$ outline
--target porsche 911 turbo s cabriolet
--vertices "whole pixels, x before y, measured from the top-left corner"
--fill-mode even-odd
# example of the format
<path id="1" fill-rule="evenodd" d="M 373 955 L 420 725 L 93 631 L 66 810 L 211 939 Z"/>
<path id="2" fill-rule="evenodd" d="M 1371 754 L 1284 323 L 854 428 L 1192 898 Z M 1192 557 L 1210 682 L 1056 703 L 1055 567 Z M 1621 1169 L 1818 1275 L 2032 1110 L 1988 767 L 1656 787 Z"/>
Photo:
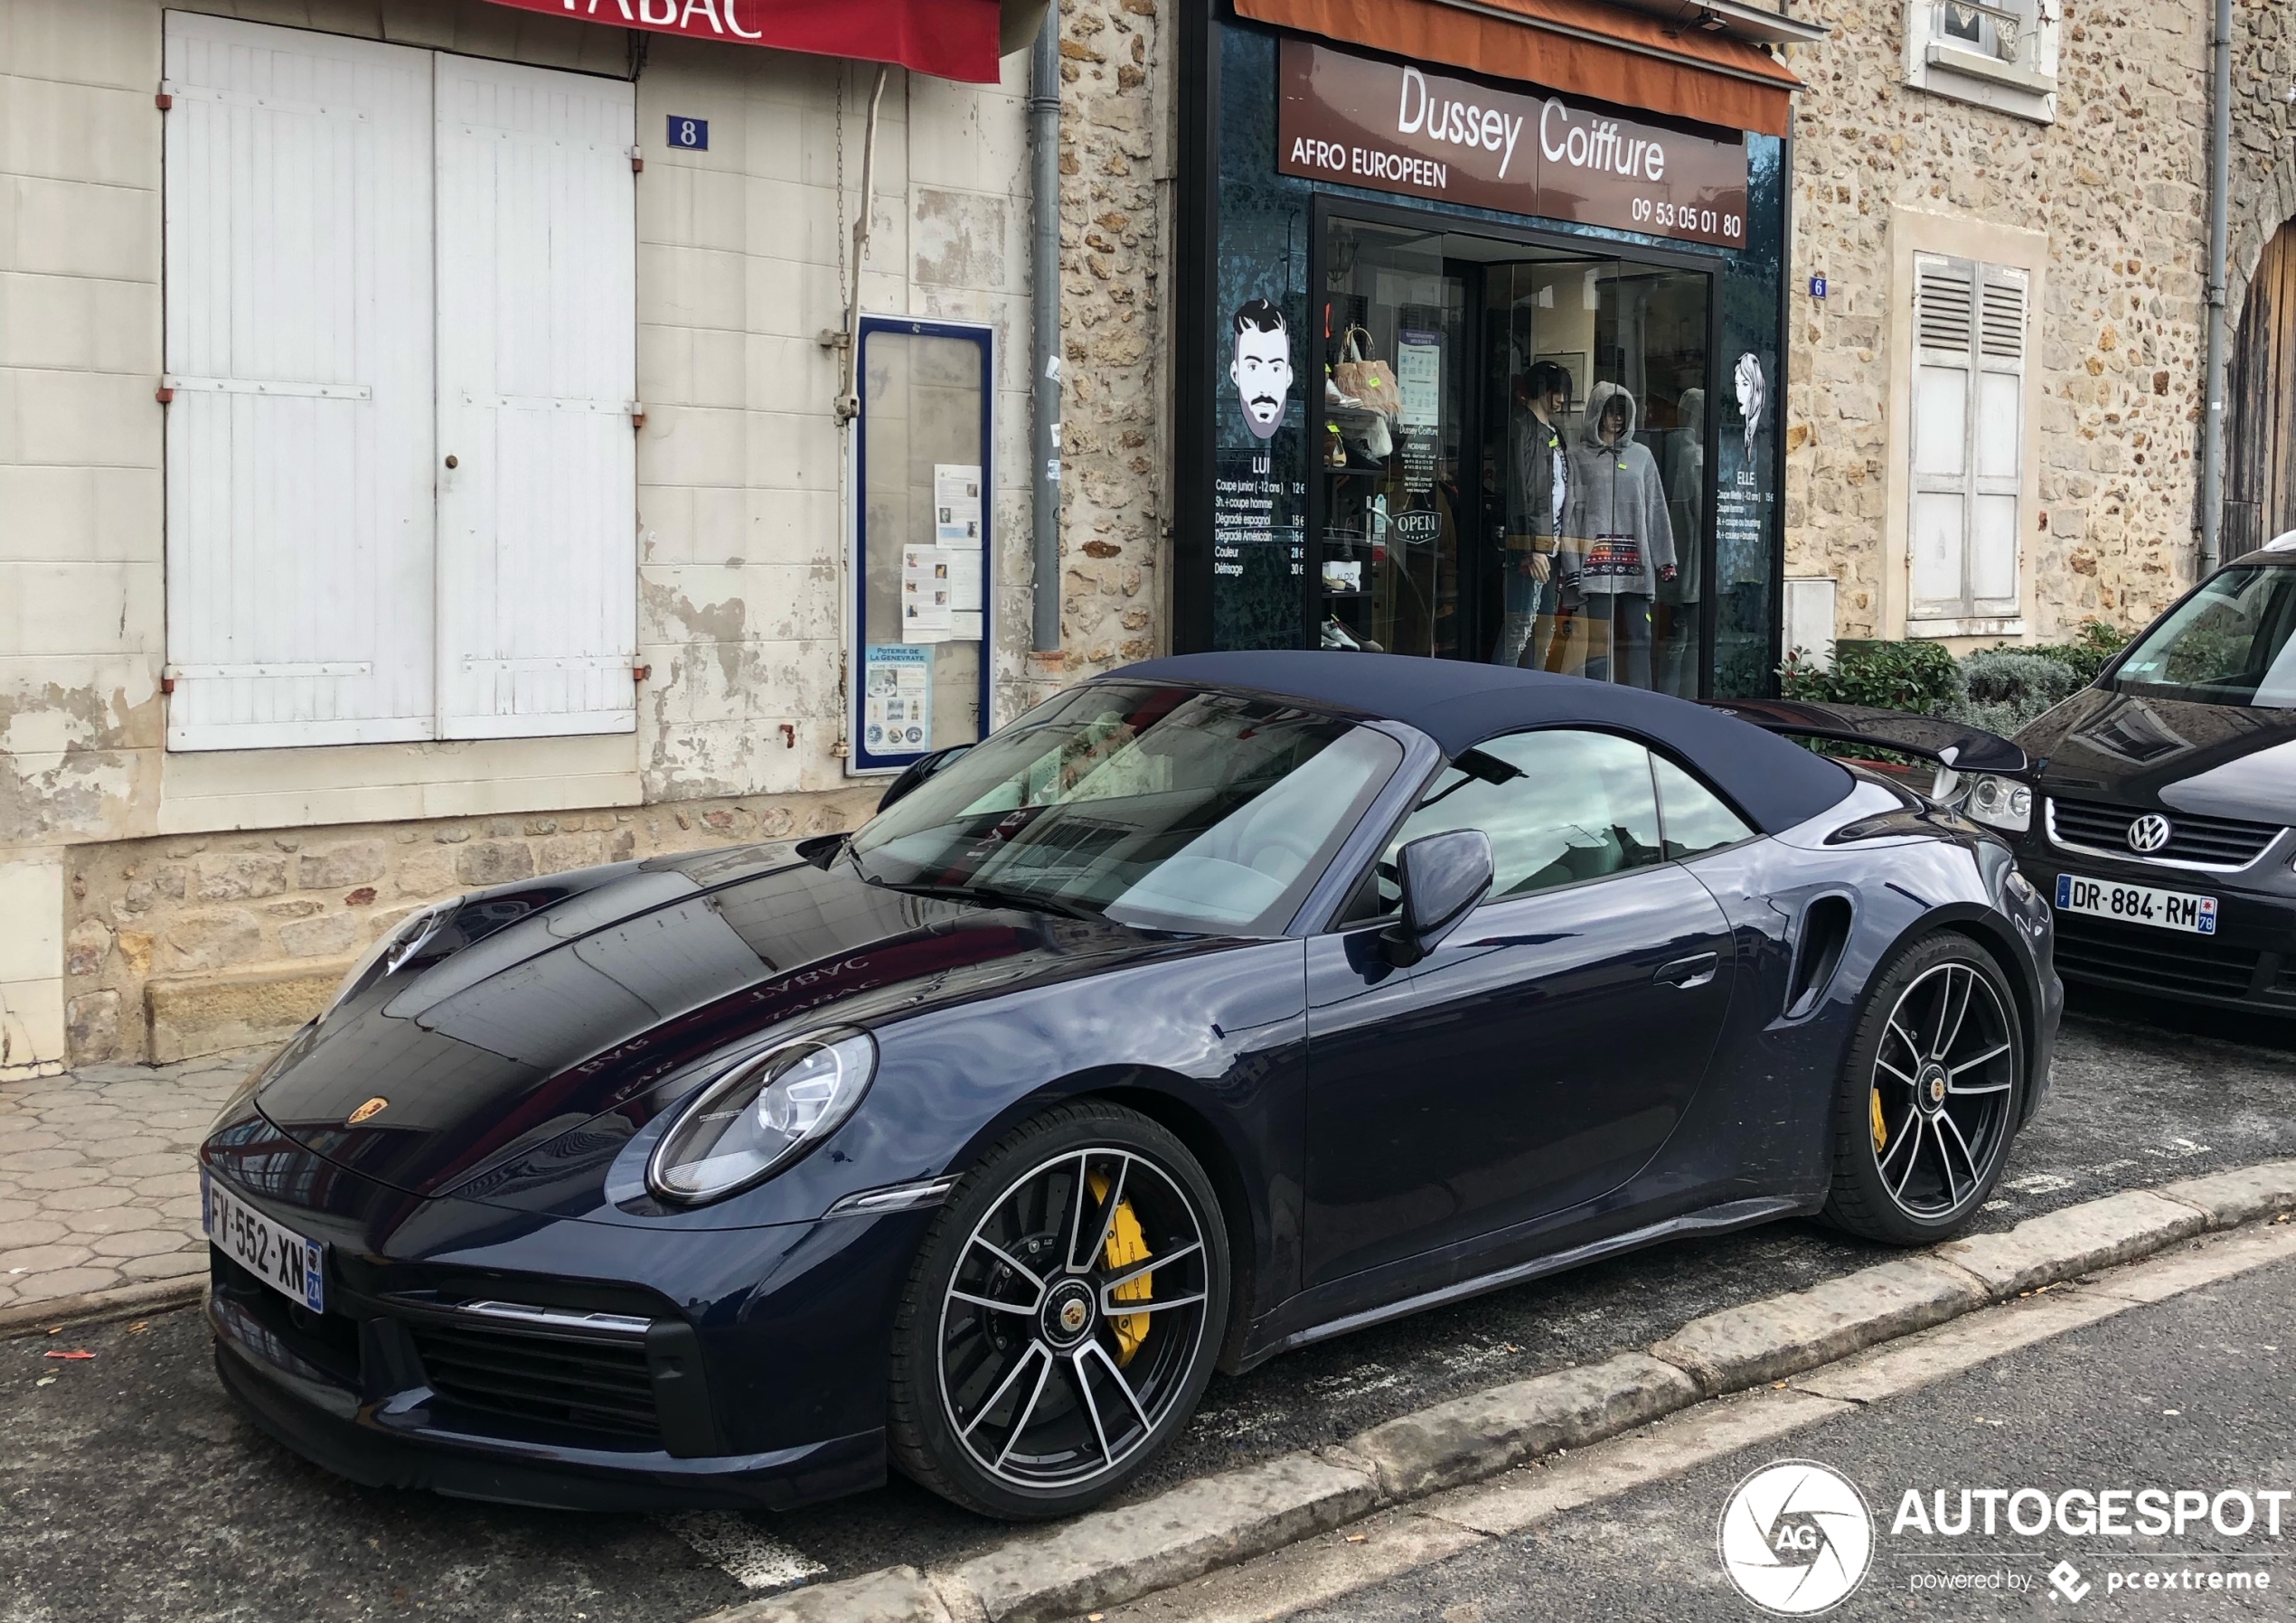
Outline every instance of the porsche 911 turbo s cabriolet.
<path id="1" fill-rule="evenodd" d="M 1562 676 L 1392 656 L 1269 652 L 1179 657 L 1132 667 L 1065 691 L 974 746 L 918 762 L 856 832 L 592 869 L 467 896 L 406 920 L 223 1111 L 202 1149 L 217 1363 L 225 1384 L 275 1437 L 353 1479 L 546 1506 L 787 1505 L 878 1485 L 889 1467 L 977 1511 L 1018 1519 L 1070 1513 L 1122 1488 L 1183 1428 L 1209 1379 L 1323 1337 L 1649 1243 L 1812 1213 L 1873 1239 L 1913 1245 L 1957 1233 L 1982 1204 L 2044 1090 L 2060 1003 L 2048 912 L 1999 839 L 1945 806 L 1708 707 Z"/>

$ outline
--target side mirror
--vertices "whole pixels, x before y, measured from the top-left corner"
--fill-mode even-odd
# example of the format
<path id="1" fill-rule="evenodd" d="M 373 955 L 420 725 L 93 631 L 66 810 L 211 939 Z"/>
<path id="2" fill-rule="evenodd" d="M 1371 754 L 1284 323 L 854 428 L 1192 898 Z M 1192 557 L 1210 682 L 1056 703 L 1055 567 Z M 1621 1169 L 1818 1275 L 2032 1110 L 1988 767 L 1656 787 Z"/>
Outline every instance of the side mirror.
<path id="1" fill-rule="evenodd" d="M 974 746 L 971 743 L 948 747 L 920 756 L 891 782 L 881 797 L 876 810 L 881 812 Z"/>
<path id="2" fill-rule="evenodd" d="M 1389 960 L 1400 967 L 1410 967 L 1433 952 L 1486 896 L 1495 877 L 1490 838 L 1482 830 L 1467 829 L 1427 836 L 1406 845 L 1397 852 L 1397 866 L 1401 892 L 1401 918 L 1382 934 L 1381 943 Z"/>

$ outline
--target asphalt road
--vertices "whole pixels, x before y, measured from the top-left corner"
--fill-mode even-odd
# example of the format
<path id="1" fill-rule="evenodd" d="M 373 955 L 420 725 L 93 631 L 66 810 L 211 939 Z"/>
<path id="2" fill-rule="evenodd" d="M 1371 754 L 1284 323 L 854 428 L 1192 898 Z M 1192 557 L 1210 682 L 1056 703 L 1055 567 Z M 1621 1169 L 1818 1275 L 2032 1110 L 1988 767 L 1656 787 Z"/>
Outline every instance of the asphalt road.
<path id="1" fill-rule="evenodd" d="M 97 1617 L 264 1622 L 309 1618 L 682 1619 L 750 1594 L 729 1568 L 771 1582 L 939 1559 L 993 1540 L 1002 1531 L 899 1481 L 877 1493 L 782 1516 L 608 1517 L 514 1510 L 346 1487 L 256 1435 L 216 1385 L 198 1315 L 187 1312 L 0 1345 L 0 1623 Z M 1692 1317 L 1858 1268 L 1883 1254 L 1810 1224 L 1796 1223 L 1645 1252 L 1288 1355 L 1240 1379 L 1216 1379 L 1195 1424 L 1143 1490 L 1334 1438 L 1449 1395 L 1650 1344 Z M 2296 1152 L 2296 1032 L 2087 999 L 2066 1024 L 2049 1109 L 2019 1140 L 1989 1227 L 2107 1193 Z M 45 1358 L 67 1347 L 96 1354 L 85 1361 Z"/>
<path id="2" fill-rule="evenodd" d="M 2278 1539 L 2255 1489 L 2296 1490 L 2296 1264 L 2281 1264 L 2141 1309 L 2001 1357 L 1961 1375 L 1714 1461 L 1673 1479 L 1566 1515 L 1325 1607 L 1290 1614 L 1294 1623 L 1548 1623 L 1559 1613 L 1581 1623 L 1613 1619 L 1744 1622 L 1762 1617 L 1728 1581 L 1717 1548 L 1717 1527 L 1736 1486 L 1782 1458 L 1812 1460 L 1847 1478 L 1870 1507 L 1875 1523 L 1865 1578 L 1829 1618 L 1986 1618 L 2038 1617 L 2163 1619 L 2285 1618 L 2296 1613 L 2296 1506 L 2283 1502 Z M 1962 1488 L 2128 1490 L 2129 1536 L 2069 1535 L 2055 1522 L 2033 1537 L 2016 1532 L 2005 1500 L 1988 1537 L 1980 1499 L 1967 1533 L 1949 1536 L 1899 1519 L 1909 1489 L 1934 1511 L 1939 1488 L 1955 1522 Z M 2223 1526 L 2196 1515 L 2179 1535 L 2137 1535 L 2137 1491 L 2249 1492 L 2249 1532 L 2238 1502 L 2223 1504 Z M 1817 1551 L 1794 1583 L 1838 1581 Z M 2268 1590 L 2206 1589 L 2212 1573 L 2230 1581 L 2269 1577 Z M 2026 1528 L 2045 1519 L 2037 1500 L 2018 1509 Z M 2177 1589 L 2141 1589 L 2146 1575 Z"/>

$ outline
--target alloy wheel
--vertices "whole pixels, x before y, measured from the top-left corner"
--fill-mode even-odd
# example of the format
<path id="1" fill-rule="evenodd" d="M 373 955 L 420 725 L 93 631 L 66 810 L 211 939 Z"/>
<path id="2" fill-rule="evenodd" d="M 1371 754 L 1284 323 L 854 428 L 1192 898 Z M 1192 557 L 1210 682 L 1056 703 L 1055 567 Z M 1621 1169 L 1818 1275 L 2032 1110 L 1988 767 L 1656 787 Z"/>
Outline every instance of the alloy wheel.
<path id="1" fill-rule="evenodd" d="M 971 1232 L 944 1295 L 937 1339 L 940 1399 L 949 1429 L 979 1468 L 1009 1485 L 1035 1489 L 1075 1487 L 1117 1470 L 1157 1434 L 1187 1388 L 1205 1338 L 1209 1276 L 1202 1216 L 1179 1182 L 1145 1154 L 1111 1146 L 1068 1150 L 1021 1175 L 1000 1195 Z"/>
<path id="2" fill-rule="evenodd" d="M 1891 1010 L 1875 1059 L 1871 1083 L 1871 1142 L 1883 1187 L 1901 1212 L 1932 1223 L 1956 1212 L 1977 1196 L 2007 1134 L 2015 1082 L 2016 1046 L 2009 1016 L 1993 983 L 1969 963 L 1947 961 L 1918 975 L 1903 990 Z"/>

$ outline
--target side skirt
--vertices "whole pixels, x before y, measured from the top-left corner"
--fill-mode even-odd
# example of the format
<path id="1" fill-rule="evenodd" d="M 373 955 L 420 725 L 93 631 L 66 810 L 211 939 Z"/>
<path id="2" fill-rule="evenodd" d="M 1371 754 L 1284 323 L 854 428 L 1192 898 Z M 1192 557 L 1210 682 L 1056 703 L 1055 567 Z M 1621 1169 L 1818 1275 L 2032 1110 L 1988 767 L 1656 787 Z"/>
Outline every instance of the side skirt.
<path id="1" fill-rule="evenodd" d="M 1236 1374 L 1278 1354 L 1426 1310 L 1501 1290 L 1615 1255 L 1677 1239 L 1729 1232 L 1818 1210 L 1818 1204 L 1769 1196 L 1728 1202 L 1545 1255 L 1494 1271 L 1300 1328 L 1242 1356 Z"/>

